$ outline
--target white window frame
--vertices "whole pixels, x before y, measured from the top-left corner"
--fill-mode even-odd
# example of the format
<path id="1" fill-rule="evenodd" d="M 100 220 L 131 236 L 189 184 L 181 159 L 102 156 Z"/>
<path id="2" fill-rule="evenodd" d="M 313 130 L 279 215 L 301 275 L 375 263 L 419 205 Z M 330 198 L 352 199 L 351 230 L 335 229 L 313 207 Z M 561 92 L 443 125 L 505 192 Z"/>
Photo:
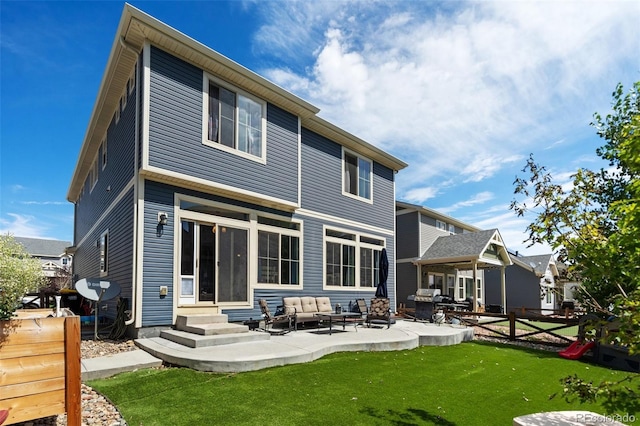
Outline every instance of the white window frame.
<path id="1" fill-rule="evenodd" d="M 323 290 L 350 291 L 358 290 L 375 292 L 377 288 L 374 281 L 374 285 L 370 287 L 361 286 L 361 281 L 360 248 L 367 248 L 382 251 L 386 246 L 386 238 L 381 236 L 368 234 L 352 230 L 339 228 L 339 227 L 324 225 L 322 230 L 323 234 L 323 246 L 322 244 L 323 254 L 322 264 L 323 272 Z M 336 243 L 341 245 L 340 256 L 340 266 L 341 270 L 340 277 L 340 285 L 327 285 L 327 257 L 326 255 L 327 243 Z M 354 286 L 345 286 L 343 282 L 342 262 L 344 246 L 353 247 L 355 260 L 354 266 L 355 270 L 354 280 L 355 280 Z M 353 235 L 355 239 L 349 239 L 332 236 L 327 236 L 327 231 L 341 232 L 346 234 Z M 374 244 L 361 241 L 362 237 L 380 241 L 382 244 Z"/>
<path id="2" fill-rule="evenodd" d="M 126 86 L 125 86 L 123 94 L 122 93 L 120 104 L 121 102 L 121 111 L 124 111 L 127 105 L 128 97 L 128 91 Z"/>
<path id="3" fill-rule="evenodd" d="M 455 225 L 451 224 L 448 224 L 448 231 L 451 235 L 455 234 Z"/>
<path id="4" fill-rule="evenodd" d="M 100 277 L 108 276 L 109 248 L 109 230 L 107 230 L 100 235 L 100 239 L 98 240 L 99 258 L 99 265 Z"/>
<path id="5" fill-rule="evenodd" d="M 373 161 L 353 151 L 347 149 L 343 147 L 342 150 L 341 173 L 342 179 L 341 186 L 342 184 L 342 194 L 349 197 L 372 204 L 373 202 Z M 357 171 L 356 184 L 357 182 L 356 194 L 346 190 L 347 181 L 346 158 L 347 155 L 355 157 L 357 162 Z M 367 197 L 360 195 L 360 167 L 361 161 L 369 164 L 369 174 L 368 185 L 369 197 Z"/>
<path id="6" fill-rule="evenodd" d="M 448 230 L 447 223 L 443 221 L 439 220 L 436 220 L 436 228 L 441 230 L 446 231 Z"/>
<path id="7" fill-rule="evenodd" d="M 303 264 L 302 257 L 303 250 L 302 241 L 302 224 L 298 221 L 291 221 L 291 223 L 296 224 L 299 229 L 291 229 L 280 227 L 273 225 L 261 224 L 257 224 L 256 244 L 257 248 L 256 261 L 256 268 L 260 268 L 259 255 L 259 232 L 266 232 L 278 234 L 278 283 L 270 283 L 260 282 L 259 272 L 257 275 L 257 286 L 261 288 L 297 289 L 302 287 Z M 298 238 L 298 284 L 293 284 L 281 283 L 282 275 L 281 269 L 283 260 L 281 256 L 281 252 L 282 236 L 294 237 Z M 278 220 L 287 221 L 280 218 L 275 218 Z M 268 217 L 263 215 L 259 216 Z"/>
<path id="8" fill-rule="evenodd" d="M 102 169 L 103 171 L 106 167 L 107 163 L 107 140 L 106 136 L 104 137 L 103 138 L 101 143 L 102 155 Z"/>
<path id="9" fill-rule="evenodd" d="M 203 80 L 203 96 L 202 139 L 202 144 L 261 163 L 266 164 L 266 146 L 267 142 L 266 133 L 267 102 L 255 96 L 210 75 L 205 72 Z M 218 142 L 209 140 L 208 129 L 209 105 L 209 90 L 210 82 L 235 94 L 234 131 L 234 147 L 230 147 Z M 258 156 L 238 149 L 239 108 L 238 101 L 239 96 L 245 97 L 261 106 L 261 118 L 260 129 L 261 133 L 260 148 L 260 155 Z"/>
<path id="10" fill-rule="evenodd" d="M 99 166 L 99 160 L 97 154 L 92 166 L 89 173 L 90 175 L 90 193 L 92 192 L 98 181 L 99 177 L 99 170 L 98 172 Z"/>
<path id="11" fill-rule="evenodd" d="M 128 85 L 128 93 L 132 95 L 134 88 L 135 90 L 136 83 L 137 63 L 134 66 L 133 70 L 129 78 Z"/>

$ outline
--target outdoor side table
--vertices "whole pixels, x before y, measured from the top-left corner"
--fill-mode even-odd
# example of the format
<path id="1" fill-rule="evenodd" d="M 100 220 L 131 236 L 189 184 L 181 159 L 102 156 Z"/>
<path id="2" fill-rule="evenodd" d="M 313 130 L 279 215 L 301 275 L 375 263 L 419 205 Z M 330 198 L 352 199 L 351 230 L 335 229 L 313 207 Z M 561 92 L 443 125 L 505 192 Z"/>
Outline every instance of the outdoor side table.
<path id="1" fill-rule="evenodd" d="M 346 324 L 348 318 L 359 318 L 362 316 L 360 313 L 352 312 L 343 312 L 339 313 L 331 312 L 326 312 L 324 313 L 315 313 L 314 315 L 319 318 L 318 325 L 318 329 L 320 321 L 329 320 L 329 335 L 333 334 L 332 333 L 332 328 L 333 322 L 337 320 L 342 323 L 344 332 Z"/>

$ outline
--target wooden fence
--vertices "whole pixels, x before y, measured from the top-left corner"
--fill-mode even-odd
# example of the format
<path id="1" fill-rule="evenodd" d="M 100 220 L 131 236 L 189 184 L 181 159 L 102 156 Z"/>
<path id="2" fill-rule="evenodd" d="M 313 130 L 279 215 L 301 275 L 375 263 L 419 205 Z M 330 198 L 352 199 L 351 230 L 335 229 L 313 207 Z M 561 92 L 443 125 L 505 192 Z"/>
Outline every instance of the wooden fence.
<path id="1" fill-rule="evenodd" d="M 579 319 L 575 317 L 569 318 L 543 316 L 525 315 L 519 314 L 513 311 L 507 314 L 487 313 L 480 313 L 465 311 L 450 311 L 446 313 L 448 319 L 455 318 L 463 324 L 475 326 L 491 332 L 495 337 L 507 339 L 512 341 L 519 340 L 527 340 L 528 337 L 544 334 L 548 334 L 564 342 L 570 343 L 576 339 L 555 333 L 555 331 L 575 326 L 579 324 Z M 509 322 L 508 333 L 503 331 L 499 328 L 489 326 L 504 322 L 506 319 Z M 534 329 L 533 331 L 528 331 L 518 334 L 516 331 L 518 323 Z M 559 324 L 550 328 L 543 328 L 536 325 L 536 321 L 547 323 Z M 480 316 L 484 319 L 481 321 L 477 321 Z M 493 318 L 488 321 L 487 318 Z"/>
<path id="2" fill-rule="evenodd" d="M 4 424 L 11 424 L 66 413 L 68 426 L 81 425 L 81 374 L 80 351 L 80 318 L 75 316 L 69 317 L 20 318 L 0 322 L 0 412 L 6 410 L 9 414 Z"/>

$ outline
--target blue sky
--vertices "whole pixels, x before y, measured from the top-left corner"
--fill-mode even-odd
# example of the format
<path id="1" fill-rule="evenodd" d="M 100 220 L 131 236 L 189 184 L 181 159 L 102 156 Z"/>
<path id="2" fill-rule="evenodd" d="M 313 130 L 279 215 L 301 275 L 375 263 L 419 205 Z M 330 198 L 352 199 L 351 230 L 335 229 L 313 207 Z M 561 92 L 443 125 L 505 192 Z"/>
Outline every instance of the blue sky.
<path id="1" fill-rule="evenodd" d="M 628 89 L 640 76 L 640 1 L 531 2 L 321 1 L 265 1 L 131 2 L 138 8 L 292 92 L 320 108 L 320 116 L 400 158 L 410 166 L 397 175 L 397 199 L 429 207 L 484 229 L 499 228 L 508 248 L 531 254 L 549 251 L 544 247 L 524 248 L 525 228 L 530 219 L 517 218 L 508 207 L 513 197 L 513 183 L 531 152 L 563 183 L 577 167 L 602 168 L 594 150 L 603 143 L 589 125 L 595 112 L 609 112 L 612 92 L 619 81 Z M 124 4 L 120 2 L 16 2 L 0 1 L 1 82 L 0 129 L 0 232 L 19 236 L 73 240 L 73 205 L 66 200 L 66 194 Z"/>

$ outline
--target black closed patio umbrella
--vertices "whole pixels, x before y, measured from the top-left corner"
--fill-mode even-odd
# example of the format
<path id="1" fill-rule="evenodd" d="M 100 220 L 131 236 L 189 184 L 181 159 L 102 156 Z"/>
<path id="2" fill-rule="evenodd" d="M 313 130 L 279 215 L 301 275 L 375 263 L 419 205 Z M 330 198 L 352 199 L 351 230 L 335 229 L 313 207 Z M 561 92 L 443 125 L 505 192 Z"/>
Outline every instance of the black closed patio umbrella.
<path id="1" fill-rule="evenodd" d="M 386 249 L 383 248 L 380 258 L 379 273 L 379 282 L 376 291 L 375 296 L 381 298 L 388 298 L 387 284 L 387 280 L 389 271 L 389 264 Z"/>

